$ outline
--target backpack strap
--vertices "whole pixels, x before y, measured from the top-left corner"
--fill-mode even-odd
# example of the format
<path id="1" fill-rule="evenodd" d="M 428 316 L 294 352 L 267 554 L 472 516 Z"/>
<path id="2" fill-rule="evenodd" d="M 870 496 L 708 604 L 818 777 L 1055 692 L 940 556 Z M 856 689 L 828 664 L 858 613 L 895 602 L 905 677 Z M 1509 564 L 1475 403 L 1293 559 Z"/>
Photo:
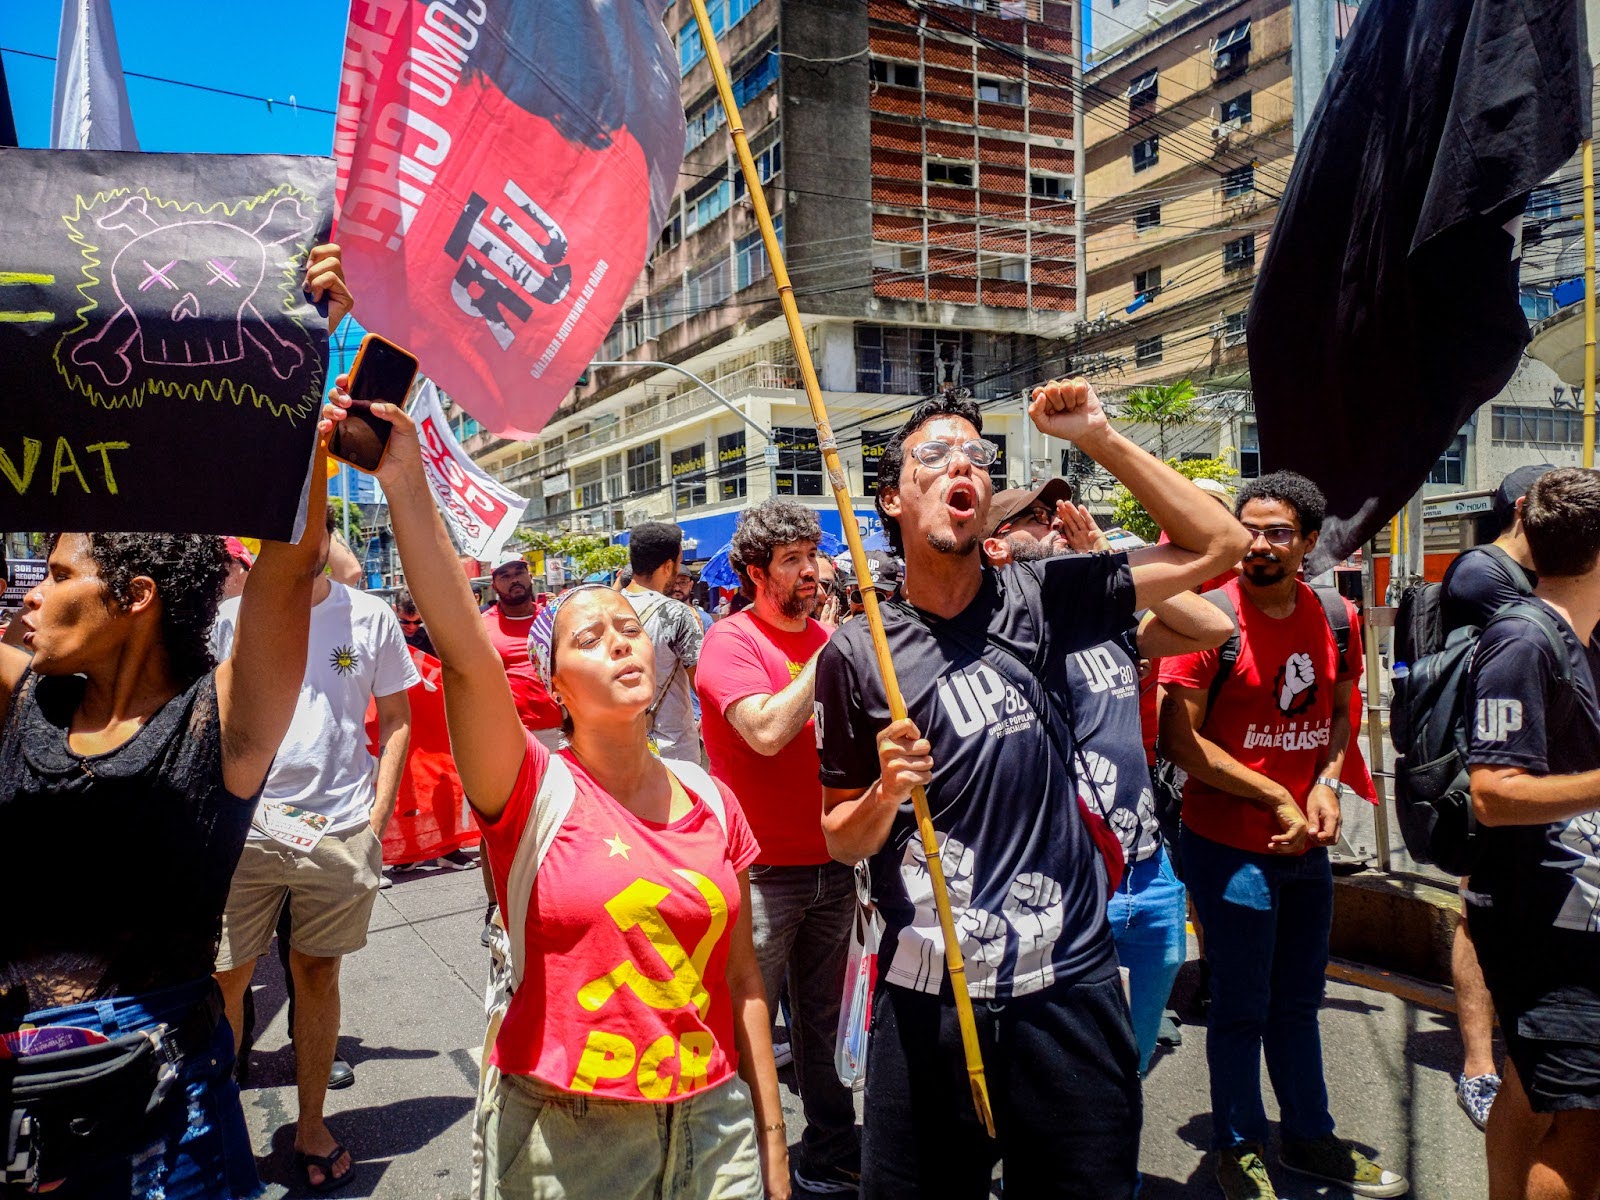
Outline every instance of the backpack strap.
<path id="1" fill-rule="evenodd" d="M 1326 619 L 1334 637 L 1341 666 L 1348 655 L 1351 636 L 1351 624 L 1349 610 L 1343 596 L 1336 588 L 1323 586 L 1311 586 L 1321 604 Z"/>
<path id="2" fill-rule="evenodd" d="M 726 834 L 728 823 L 726 808 L 720 788 L 710 774 L 697 764 L 678 760 L 664 758 L 660 760 L 691 795 L 699 797 L 712 812 Z"/>
<path id="3" fill-rule="evenodd" d="M 1217 669 L 1208 689 L 1207 698 L 1207 718 L 1208 720 L 1222 688 L 1232 674 L 1237 662 L 1241 646 L 1238 614 L 1230 594 L 1223 588 L 1217 588 L 1200 595 L 1228 616 L 1233 626 L 1233 631 L 1218 649 Z"/>
<path id="4" fill-rule="evenodd" d="M 1537 603 L 1518 600 L 1504 606 L 1491 618 L 1490 625 L 1506 617 L 1520 617 L 1537 627 L 1545 639 L 1556 661 L 1558 680 L 1569 693 L 1574 693 L 1576 684 L 1566 647 L 1558 627 L 1547 611 Z"/>
<path id="5" fill-rule="evenodd" d="M 574 803 L 576 794 L 575 781 L 563 757 L 552 752 L 535 798 L 531 820 L 521 834 L 506 883 L 507 910 L 504 915 L 510 942 L 513 989 L 521 984 L 525 967 L 525 941 L 527 916 L 536 874 Z"/>
<path id="6" fill-rule="evenodd" d="M 1476 548 L 1496 558 L 1508 572 L 1519 594 L 1530 598 L 1533 594 L 1533 587 L 1528 577 L 1527 570 L 1502 548 L 1492 542 Z M 1463 555 L 1454 560 L 1459 562 Z M 1563 660 L 1565 655 L 1563 650 Z"/>

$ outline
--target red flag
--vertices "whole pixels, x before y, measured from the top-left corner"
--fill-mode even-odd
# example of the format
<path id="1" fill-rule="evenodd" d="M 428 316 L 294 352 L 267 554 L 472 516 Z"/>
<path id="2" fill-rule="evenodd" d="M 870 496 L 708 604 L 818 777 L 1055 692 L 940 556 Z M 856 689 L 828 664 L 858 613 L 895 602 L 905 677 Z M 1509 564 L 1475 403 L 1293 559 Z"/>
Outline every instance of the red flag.
<path id="1" fill-rule="evenodd" d="M 683 154 L 684 122 L 675 56 L 662 24 L 663 2 L 603 3 L 599 0 L 511 0 L 448 5 L 417 0 L 356 0 L 348 26 L 335 139 L 340 210 L 336 228 L 364 326 L 413 350 L 427 374 L 489 429 L 508 438 L 536 435 L 591 360 L 624 305 L 667 216 Z"/>

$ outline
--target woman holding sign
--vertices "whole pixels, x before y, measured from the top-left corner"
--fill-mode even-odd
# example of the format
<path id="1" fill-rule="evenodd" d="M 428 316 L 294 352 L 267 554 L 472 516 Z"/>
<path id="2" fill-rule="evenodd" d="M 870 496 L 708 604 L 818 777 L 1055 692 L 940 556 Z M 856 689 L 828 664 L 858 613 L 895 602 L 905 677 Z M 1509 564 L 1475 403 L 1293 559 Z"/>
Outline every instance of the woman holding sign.
<path id="1" fill-rule="evenodd" d="M 47 577 L 28 593 L 20 620 L 25 650 L 0 645 L 0 919 L 0 1182 L 70 1200 L 156 1197 L 203 1200 L 254 1196 L 260 1188 L 232 1070 L 233 1042 L 211 974 L 228 887 L 265 777 L 295 709 L 301 679 L 281 665 L 304 660 L 327 489 L 312 486 L 300 544 L 266 543 L 247 579 L 234 654 L 219 666 L 207 646 L 230 563 L 221 538 L 185 534 L 67 533 L 50 538 Z M 311 250 L 305 284 L 317 299 L 328 296 L 333 325 L 352 307 L 335 245 Z"/>
<path id="2" fill-rule="evenodd" d="M 693 764 L 665 763 L 650 752 L 647 736 L 655 676 L 652 645 L 629 601 L 603 585 L 580 587 L 559 597 L 534 620 L 529 650 L 562 716 L 567 745 L 553 754 L 522 727 L 499 655 L 492 646 L 426 483 L 415 426 L 393 405 L 375 405 L 372 413 L 394 423 L 387 456 L 379 468 L 406 577 L 441 660 L 448 723 L 460 778 L 483 832 L 510 943 L 513 992 L 494 1041 L 479 1117 L 486 1195 L 506 1198 L 557 1193 L 572 1200 L 787 1198 L 790 1175 L 764 989 L 751 938 L 747 869 L 758 849 L 733 795 Z M 322 428 L 343 420 L 350 401 L 341 378 Z"/>

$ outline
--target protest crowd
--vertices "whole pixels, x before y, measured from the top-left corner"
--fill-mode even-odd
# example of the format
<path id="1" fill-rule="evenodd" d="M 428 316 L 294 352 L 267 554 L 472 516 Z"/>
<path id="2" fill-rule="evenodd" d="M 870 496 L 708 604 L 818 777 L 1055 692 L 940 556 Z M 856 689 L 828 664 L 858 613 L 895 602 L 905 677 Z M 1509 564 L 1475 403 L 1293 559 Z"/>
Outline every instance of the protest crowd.
<path id="1" fill-rule="evenodd" d="M 1160 535 L 1102 527 L 1068 478 L 1007 480 L 1002 437 L 955 382 L 919 390 L 865 482 L 883 543 L 865 549 L 772 220 L 703 4 L 676 46 L 714 60 L 721 117 L 737 140 L 744 190 L 789 328 L 845 541 L 777 487 L 740 510 L 724 554 L 737 586 L 716 588 L 679 524 L 628 519 L 625 566 L 545 589 L 516 520 L 453 459 L 436 378 L 478 387 L 473 428 L 531 440 L 588 368 L 623 366 L 598 351 L 666 222 L 686 129 L 659 8 L 590 3 L 576 21 L 527 5 L 355 4 L 332 156 L 218 156 L 217 169 L 86 145 L 71 231 L 0 283 L 45 305 L 71 282 L 73 311 L 0 309 L 0 350 L 27 355 L 72 404 L 37 407 L 79 438 L 1 438 L 6 530 L 37 556 L 0 644 L 0 1198 L 251 1200 L 276 1153 L 302 1195 L 359 1186 L 366 1150 L 328 1099 L 376 1070 L 338 1042 L 355 994 L 342 970 L 367 947 L 382 892 L 440 872 L 468 871 L 475 1013 L 453 1045 L 480 1045 L 464 1160 L 475 1200 L 1136 1199 L 1165 1058 L 1205 1063 L 1203 1192 L 1232 1200 L 1413 1194 L 1409 1150 L 1347 1136 L 1369 1098 L 1341 1085 L 1324 1052 L 1341 836 L 1387 775 L 1408 849 L 1449 879 L 1455 1101 L 1491 1200 L 1600 1200 L 1600 471 L 1547 464 L 1510 471 L 1441 581 L 1396 588 L 1393 634 L 1328 580 L 1414 480 L 1315 469 L 1316 454 L 1231 484 L 1182 474 L 1116 427 L 1089 378 L 1026 368 L 1026 428 L 1123 489 Z M 1305 328 L 1374 328 L 1313 287 L 1311 257 L 1264 277 L 1250 331 L 1316 300 L 1254 369 L 1320 375 Z M 261 467 L 189 524 L 165 495 L 190 485 L 142 422 L 163 411 L 201 446 L 246 444 Z M 262 989 L 282 971 L 295 1096 L 267 1147 L 246 1123 Z M 372 588 L 329 494 L 336 460 L 377 479 L 398 555 L 395 588 Z M 1465 196 L 1438 224 L 1493 236 L 1576 141 L 1577 117 L 1549 122 L 1538 168 L 1493 204 L 1455 175 L 1428 191 Z M 16 206 L 56 210 L 54 150 L 0 150 Z M 1361 112 L 1371 159 L 1407 157 L 1426 137 Z M 358 304 L 376 317 L 349 370 L 330 369 L 328 344 Z M 1365 100 L 1358 75 L 1316 110 L 1332 126 Z M 612 221 L 605 260 L 580 260 L 561 221 L 589 236 Z M 1500 95 L 1510 142 L 1545 108 Z M 1478 337 L 1485 356 L 1520 353 L 1526 324 L 1508 302 L 1515 338 Z M 1493 372 L 1471 360 L 1439 390 L 1475 394 Z M 1406 275 L 1374 249 L 1328 269 Z M 1363 688 L 1390 702 L 1362 747 Z M 150 181 L 113 186 L 117 164 L 149 158 Z M 602 174 L 637 193 L 583 207 Z M 1418 446 L 1462 423 L 1432 411 Z M 1303 159 L 1332 154 L 1313 121 Z"/>

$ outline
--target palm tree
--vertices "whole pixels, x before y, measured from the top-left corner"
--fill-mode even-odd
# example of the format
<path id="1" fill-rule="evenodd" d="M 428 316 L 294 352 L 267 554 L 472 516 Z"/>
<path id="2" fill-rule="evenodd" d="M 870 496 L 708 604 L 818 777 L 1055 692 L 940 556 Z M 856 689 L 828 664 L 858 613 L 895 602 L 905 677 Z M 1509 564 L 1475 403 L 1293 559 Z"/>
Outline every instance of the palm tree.
<path id="1" fill-rule="evenodd" d="M 1153 425 L 1157 428 L 1159 457 L 1164 460 L 1168 457 L 1168 430 L 1194 422 L 1200 415 L 1200 403 L 1192 381 L 1185 379 L 1170 384 L 1141 386 L 1129 390 L 1120 407 L 1119 417 L 1131 423 Z"/>

